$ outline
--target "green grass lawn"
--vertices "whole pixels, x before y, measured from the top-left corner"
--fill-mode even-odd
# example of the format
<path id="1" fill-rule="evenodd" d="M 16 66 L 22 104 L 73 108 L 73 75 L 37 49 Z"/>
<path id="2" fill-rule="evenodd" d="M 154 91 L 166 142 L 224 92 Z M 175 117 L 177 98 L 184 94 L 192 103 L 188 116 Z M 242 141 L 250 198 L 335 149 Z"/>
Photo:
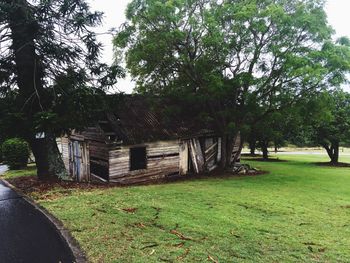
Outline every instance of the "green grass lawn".
<path id="1" fill-rule="evenodd" d="M 61 191 L 55 190 L 54 194 L 47 193 L 38 199 L 39 203 L 61 219 L 81 245 L 91 262 L 245 262 L 350 262 L 350 168 L 332 168 L 316 166 L 313 162 L 326 161 L 328 158 L 317 155 L 284 155 L 279 157 L 289 162 L 266 162 L 247 161 L 252 165 L 271 173 L 254 177 L 237 177 L 194 180 L 160 185 L 89 190 L 74 189 Z M 350 156 L 340 160 L 344 162 L 350 162 Z"/>
<path id="2" fill-rule="evenodd" d="M 19 170 L 11 170 L 7 172 L 3 175 L 0 176 L 0 179 L 11 179 L 19 177 L 28 176 L 35 176 L 36 174 L 36 168 L 34 164 L 29 164 L 25 169 Z"/>

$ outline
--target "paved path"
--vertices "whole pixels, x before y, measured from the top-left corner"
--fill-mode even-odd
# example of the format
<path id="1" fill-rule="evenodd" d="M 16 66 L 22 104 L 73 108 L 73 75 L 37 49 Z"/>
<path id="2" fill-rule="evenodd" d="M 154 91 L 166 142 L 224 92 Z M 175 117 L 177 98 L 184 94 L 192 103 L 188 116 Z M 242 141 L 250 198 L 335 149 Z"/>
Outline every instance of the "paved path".
<path id="1" fill-rule="evenodd" d="M 60 236 L 53 224 L 38 210 L 15 192 L 9 188 L 0 180 L 0 263 L 28 263 L 57 263 L 74 262 L 74 258 L 71 251 L 66 243 Z"/>
<path id="2" fill-rule="evenodd" d="M 5 165 L 1 165 L 0 163 L 0 175 L 1 175 L 7 171 L 8 171 L 8 167 Z"/>

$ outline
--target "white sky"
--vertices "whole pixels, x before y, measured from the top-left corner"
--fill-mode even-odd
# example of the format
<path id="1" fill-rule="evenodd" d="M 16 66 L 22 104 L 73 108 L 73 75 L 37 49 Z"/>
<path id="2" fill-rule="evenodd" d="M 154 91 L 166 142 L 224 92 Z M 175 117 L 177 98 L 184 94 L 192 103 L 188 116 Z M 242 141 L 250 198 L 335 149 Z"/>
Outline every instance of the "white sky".
<path id="1" fill-rule="evenodd" d="M 104 25 L 99 30 L 99 32 L 107 32 L 111 28 L 118 28 L 125 20 L 125 11 L 127 4 L 132 0 L 89 0 L 92 10 L 96 10 L 104 12 L 105 16 L 104 19 Z M 346 36 L 350 37 L 350 0 L 328 0 L 326 7 L 329 22 L 336 31 L 336 36 Z M 112 37 L 109 35 L 103 35 L 98 38 L 104 44 L 103 61 L 110 63 L 113 61 L 113 52 Z M 117 89 L 124 92 L 131 93 L 134 86 L 130 78 L 118 80 Z"/>

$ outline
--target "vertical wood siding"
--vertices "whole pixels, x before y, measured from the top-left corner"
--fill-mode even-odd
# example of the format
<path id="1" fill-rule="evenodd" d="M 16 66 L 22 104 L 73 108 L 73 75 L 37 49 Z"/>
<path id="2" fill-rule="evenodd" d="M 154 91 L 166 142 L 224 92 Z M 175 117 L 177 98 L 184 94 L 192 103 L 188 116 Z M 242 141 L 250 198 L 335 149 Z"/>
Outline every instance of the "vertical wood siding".
<path id="1" fill-rule="evenodd" d="M 69 141 L 68 137 L 61 137 L 60 140 L 60 144 L 58 146 L 62 155 L 62 157 L 66 170 L 69 171 Z"/>
<path id="2" fill-rule="evenodd" d="M 180 158 L 179 165 L 180 175 L 185 175 L 188 173 L 189 169 L 189 153 L 188 142 L 186 141 L 182 141 L 180 144 L 180 151 L 179 160 Z"/>

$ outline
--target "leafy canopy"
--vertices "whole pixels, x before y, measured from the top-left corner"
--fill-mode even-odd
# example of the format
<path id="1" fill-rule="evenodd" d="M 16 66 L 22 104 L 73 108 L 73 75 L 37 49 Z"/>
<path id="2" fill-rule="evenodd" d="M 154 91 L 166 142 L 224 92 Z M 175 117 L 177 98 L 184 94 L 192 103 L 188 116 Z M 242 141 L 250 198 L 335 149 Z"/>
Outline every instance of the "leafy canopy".
<path id="1" fill-rule="evenodd" d="M 317 102 L 322 107 L 319 107 L 321 114 L 319 114 L 318 118 L 314 118 L 313 120 L 309 121 L 313 129 L 312 137 L 315 143 L 322 146 L 326 148 L 327 147 L 333 144 L 346 143 L 350 143 L 350 94 L 341 90 L 336 90 L 330 93 L 326 93 L 318 97 Z"/>
<path id="2" fill-rule="evenodd" d="M 26 128 L 24 132 L 39 130 L 48 130 L 59 133 L 65 130 L 85 125 L 94 113 L 93 109 L 97 107 L 104 93 L 103 91 L 116 82 L 116 76 L 122 76 L 122 69 L 116 65 L 110 66 L 99 61 L 102 45 L 97 41 L 96 34 L 93 29 L 102 23 L 102 12 L 92 12 L 86 0 L 0 0 L 0 96 L 3 105 L 12 105 L 1 112 L 1 125 L 22 122 Z M 29 56 L 34 53 L 34 58 Z M 25 50 L 25 54 L 20 53 Z"/>
<path id="3" fill-rule="evenodd" d="M 210 115 L 222 126 L 236 128 L 248 123 L 253 123 L 272 112 L 291 105 L 300 98 L 314 93 L 326 87 L 331 83 L 336 86 L 345 80 L 344 71 L 348 70 L 348 61 L 344 61 L 344 50 L 338 45 L 332 42 L 332 30 L 328 23 L 323 9 L 324 1 L 308 0 L 304 1 L 294 0 L 237 0 L 233 1 L 223 0 L 134 0 L 129 5 L 127 11 L 127 21 L 116 37 L 114 43 L 118 54 L 125 58 L 128 69 L 136 80 L 138 91 L 161 95 L 175 95 L 184 99 L 192 98 L 191 102 L 201 100 L 205 101 Z M 257 113 L 256 108 L 264 109 Z"/>

